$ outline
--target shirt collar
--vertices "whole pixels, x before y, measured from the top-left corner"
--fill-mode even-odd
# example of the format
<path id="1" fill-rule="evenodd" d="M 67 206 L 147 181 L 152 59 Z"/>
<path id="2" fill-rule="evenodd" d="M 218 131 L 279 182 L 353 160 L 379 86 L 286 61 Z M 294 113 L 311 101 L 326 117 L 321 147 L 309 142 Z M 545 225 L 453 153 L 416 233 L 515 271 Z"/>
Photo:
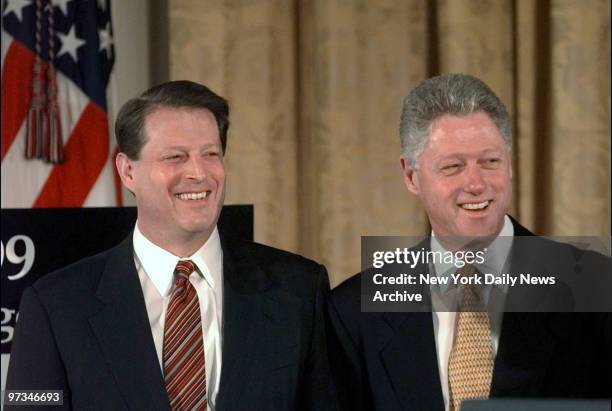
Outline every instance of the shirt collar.
<path id="1" fill-rule="evenodd" d="M 481 264 L 475 264 L 476 267 L 482 272 L 492 273 L 496 275 L 500 274 L 504 268 L 513 243 L 514 231 L 513 225 L 509 217 L 505 214 L 504 219 L 504 224 L 501 231 L 491 244 L 487 248 L 485 256 L 485 261 Z"/>
<path id="2" fill-rule="evenodd" d="M 181 259 L 150 241 L 138 228 L 138 223 L 136 223 L 133 236 L 133 245 L 135 253 L 136 264 L 141 266 L 149 278 L 155 286 L 160 295 L 165 296 L 169 294 L 173 281 L 173 275 L 177 262 Z M 215 289 L 215 284 L 219 285 L 221 280 L 219 267 L 222 256 L 222 252 L 219 234 L 216 226 L 214 231 L 205 243 L 194 253 L 190 256 L 184 259 L 192 260 L 196 265 L 199 273 L 207 282 L 211 288 Z M 212 270 L 208 266 L 213 266 Z"/>
<path id="3" fill-rule="evenodd" d="M 485 261 L 481 264 L 474 263 L 474 266 L 482 273 L 491 273 L 495 275 L 499 275 L 505 267 L 506 261 L 513 243 L 514 227 L 509 217 L 505 214 L 504 219 L 504 224 L 499 234 L 487 248 L 485 255 Z M 437 276 L 450 276 L 451 273 L 455 273 L 457 269 L 453 264 L 440 262 L 435 264 L 435 272 Z M 445 252 L 446 250 L 440 242 L 436 239 L 435 234 L 432 229 L 431 236 L 431 251 Z M 441 292 L 445 292 L 451 284 L 439 284 Z"/>

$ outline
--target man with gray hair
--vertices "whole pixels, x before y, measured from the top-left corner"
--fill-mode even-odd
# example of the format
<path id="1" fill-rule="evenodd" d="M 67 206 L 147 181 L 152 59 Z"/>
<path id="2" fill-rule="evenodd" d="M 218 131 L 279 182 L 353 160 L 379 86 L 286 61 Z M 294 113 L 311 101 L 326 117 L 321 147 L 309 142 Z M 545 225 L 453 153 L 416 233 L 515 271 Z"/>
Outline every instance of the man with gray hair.
<path id="1" fill-rule="evenodd" d="M 502 309 L 491 310 L 492 303 L 508 307 L 507 288 L 489 285 L 473 291 L 470 287 L 459 287 L 454 309 L 428 312 L 362 312 L 362 278 L 369 274 L 368 270 L 351 278 L 333 290 L 329 304 L 331 361 L 344 407 L 348 410 L 458 410 L 464 400 L 494 397 L 554 397 L 597 398 L 610 396 L 610 314 L 547 313 L 541 312 L 506 312 Z M 512 135 L 510 118 L 502 102 L 482 80 L 463 74 L 447 74 L 423 81 L 406 96 L 401 117 L 400 134 L 402 150 L 401 163 L 405 185 L 423 204 L 432 228 L 431 234 L 422 244 L 427 251 L 487 250 L 484 263 L 467 264 L 457 274 L 475 276 L 485 272 L 505 272 L 509 261 L 512 269 L 519 269 L 519 264 L 534 258 L 533 250 L 526 249 L 516 237 L 534 235 L 507 214 L 512 189 Z M 417 275 L 426 272 L 442 277 L 455 268 L 438 261 L 429 261 L 400 272 Z M 563 267 L 575 264 L 571 247 L 541 239 L 538 244 L 548 246 Z M 448 292 L 451 287 L 431 286 L 424 293 L 435 307 L 435 296 Z"/>

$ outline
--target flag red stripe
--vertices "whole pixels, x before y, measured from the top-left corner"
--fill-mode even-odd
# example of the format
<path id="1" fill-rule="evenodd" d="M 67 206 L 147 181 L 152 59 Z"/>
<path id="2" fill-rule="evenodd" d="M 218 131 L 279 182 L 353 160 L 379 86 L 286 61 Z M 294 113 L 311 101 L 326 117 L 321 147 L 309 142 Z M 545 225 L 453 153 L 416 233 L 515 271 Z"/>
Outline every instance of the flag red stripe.
<path id="1" fill-rule="evenodd" d="M 9 47 L 5 56 L 2 72 L 2 94 L 1 98 L 2 110 L 1 116 L 2 126 L 2 135 L 1 158 L 3 159 L 10 148 L 27 114 L 31 100 L 32 92 L 31 86 L 34 55 L 31 51 L 18 42 L 13 41 Z"/>
<path id="2" fill-rule="evenodd" d="M 47 207 L 81 207 L 99 176 L 108 157 L 109 148 L 107 114 L 94 103 L 90 102 L 85 108 L 72 132 L 70 138 L 65 146 L 65 163 L 54 167 L 33 206 L 34 208 Z"/>

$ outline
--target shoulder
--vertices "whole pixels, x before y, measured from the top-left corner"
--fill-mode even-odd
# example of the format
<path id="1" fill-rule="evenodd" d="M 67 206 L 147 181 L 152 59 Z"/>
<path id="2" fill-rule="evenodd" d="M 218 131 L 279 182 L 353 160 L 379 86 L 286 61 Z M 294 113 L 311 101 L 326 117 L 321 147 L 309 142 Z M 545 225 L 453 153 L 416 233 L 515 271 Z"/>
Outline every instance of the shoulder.
<path id="1" fill-rule="evenodd" d="M 99 285 L 102 274 L 106 267 L 111 256 L 118 252 L 123 243 L 112 248 L 92 256 L 84 258 L 67 266 L 45 275 L 34 283 L 31 287 L 43 304 L 63 306 L 69 304 L 77 304 L 82 303 L 87 299 L 94 295 Z"/>
<path id="2" fill-rule="evenodd" d="M 222 242 L 223 246 L 224 260 L 228 260 L 235 264 L 251 264 L 256 266 L 264 272 L 268 278 L 277 283 L 301 286 L 312 284 L 323 283 L 328 284 L 327 272 L 324 266 L 312 260 L 291 252 L 258 243 L 238 239 L 229 237 L 223 237 Z"/>
<path id="3" fill-rule="evenodd" d="M 106 260 L 106 255 L 110 252 L 108 250 L 99 254 L 85 258 L 48 274 L 36 281 L 33 286 L 39 293 L 44 292 L 54 293 L 62 289 L 82 288 L 92 284 L 99 275 Z"/>
<path id="4" fill-rule="evenodd" d="M 276 267 L 281 268 L 288 266 L 300 269 L 318 269 L 322 266 L 313 260 L 291 252 L 255 242 L 237 242 L 236 245 L 247 252 L 260 264 L 272 268 Z"/>
<path id="5" fill-rule="evenodd" d="M 514 228 L 514 235 L 522 245 L 521 249 L 527 249 L 529 254 L 536 255 L 541 259 L 545 258 L 549 261 L 561 264 L 566 264 L 572 261 L 606 265 L 610 264 L 610 259 L 606 252 L 604 254 L 593 250 L 606 250 L 601 237 L 591 236 L 593 237 L 581 236 L 582 237 L 569 236 L 554 239 L 546 236 L 541 236 L 532 232 L 521 224 L 511 216 L 509 216 Z"/>
<path id="6" fill-rule="evenodd" d="M 606 248 L 602 241 L 601 237 L 592 236 L 590 237 L 585 236 L 577 237 L 573 236 L 557 237 L 539 236 L 529 231 L 515 222 L 515 241 L 519 242 L 518 246 L 520 250 L 533 256 L 537 256 L 539 260 L 544 260 L 558 264 L 566 264 L 572 262 L 578 262 L 607 265 L 610 264 L 610 257 L 595 250 L 602 250 L 604 254 Z"/>
<path id="7" fill-rule="evenodd" d="M 336 303 L 342 305 L 353 303 L 356 301 L 359 302 L 360 297 L 361 285 L 361 279 L 365 272 L 360 272 L 353 275 L 347 279 L 337 286 L 332 290 L 330 298 Z"/>
<path id="8" fill-rule="evenodd" d="M 365 273 L 366 272 L 361 272 L 352 276 L 334 288 L 331 292 L 329 299 L 330 310 L 346 321 L 354 321 L 358 319 L 353 317 L 361 318 L 361 280 Z"/>

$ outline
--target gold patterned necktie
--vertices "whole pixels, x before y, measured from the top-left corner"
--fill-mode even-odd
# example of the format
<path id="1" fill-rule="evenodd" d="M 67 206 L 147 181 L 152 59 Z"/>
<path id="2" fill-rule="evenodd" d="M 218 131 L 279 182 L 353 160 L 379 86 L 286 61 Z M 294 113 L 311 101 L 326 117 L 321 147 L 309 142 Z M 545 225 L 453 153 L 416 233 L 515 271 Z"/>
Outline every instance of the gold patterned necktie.
<path id="1" fill-rule="evenodd" d="M 449 395 L 449 411 L 459 411 L 461 402 L 467 399 L 484 399 L 489 397 L 493 366 L 493 353 L 489 318 L 475 285 L 464 285 L 457 319 L 454 343 L 449 359 L 448 369 Z M 471 276 L 477 273 L 476 269 L 471 265 L 466 265 L 457 272 L 463 276 Z"/>
<path id="2" fill-rule="evenodd" d="M 163 357 L 165 382 L 172 411 L 197 410 L 207 410 L 205 361 L 200 309 L 197 294 L 195 289 L 188 280 L 189 276 L 195 269 L 195 264 L 189 260 L 182 260 L 177 263 L 174 274 L 174 284 L 167 310 L 164 331 Z"/>

